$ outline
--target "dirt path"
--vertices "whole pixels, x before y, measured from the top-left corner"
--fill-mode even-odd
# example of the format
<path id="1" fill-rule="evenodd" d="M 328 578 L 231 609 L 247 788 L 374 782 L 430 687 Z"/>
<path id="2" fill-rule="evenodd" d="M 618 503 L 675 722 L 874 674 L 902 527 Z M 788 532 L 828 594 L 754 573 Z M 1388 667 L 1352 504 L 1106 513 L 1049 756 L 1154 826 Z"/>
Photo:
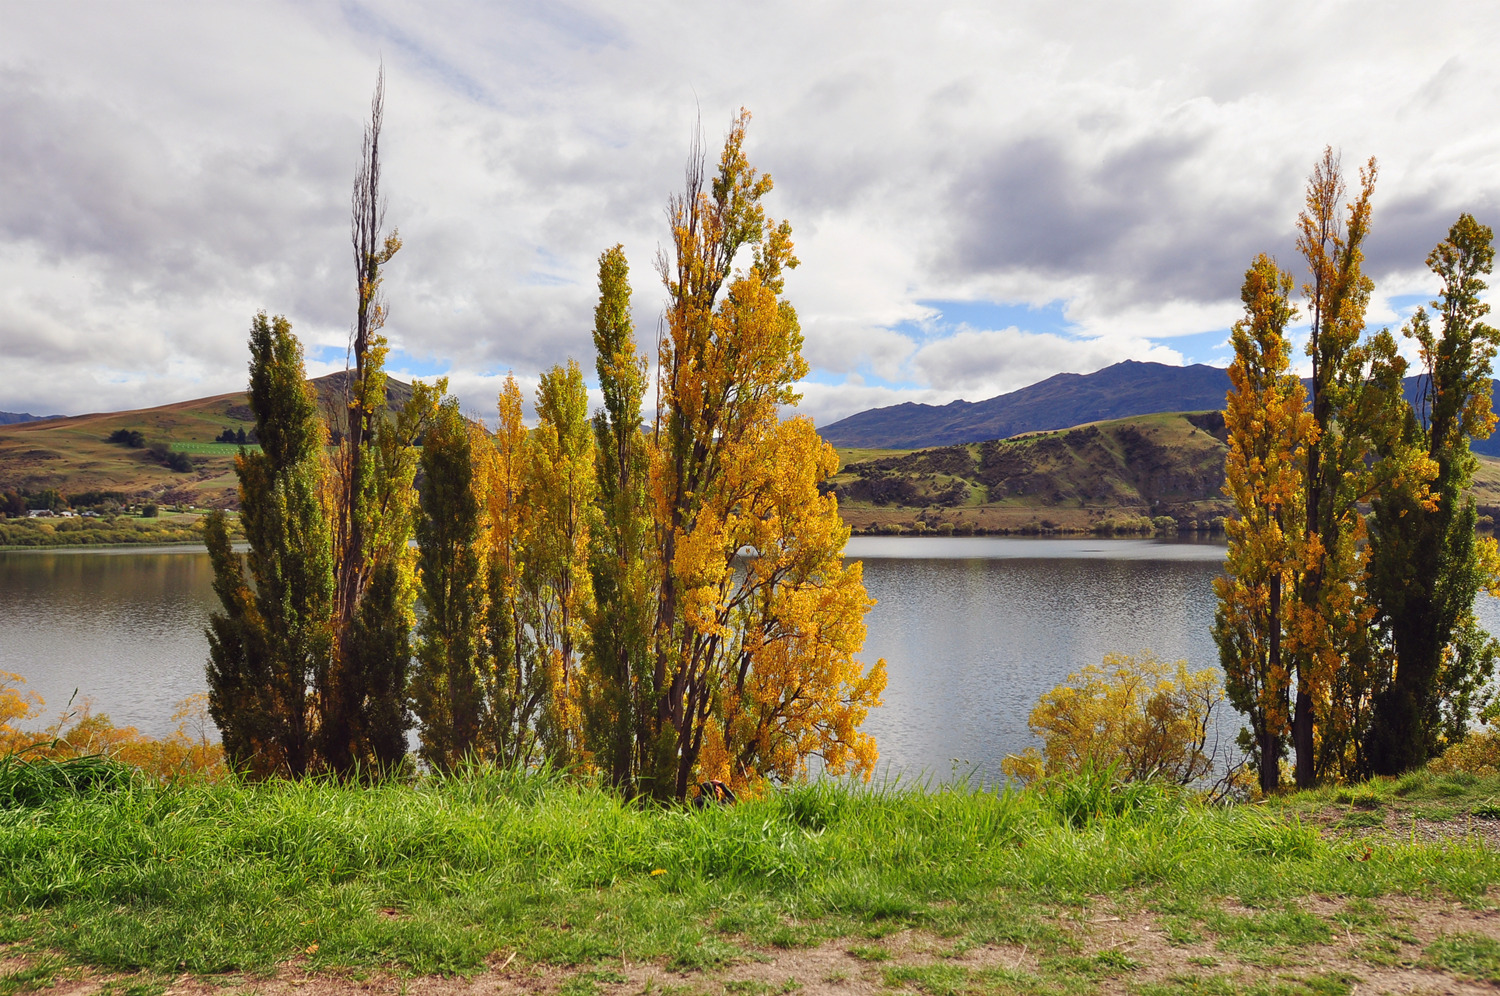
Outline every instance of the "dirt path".
<path id="1" fill-rule="evenodd" d="M 1370 901 L 1310 897 L 1296 903 L 1259 909 L 1224 902 L 1187 917 L 1098 902 L 1093 909 L 1068 913 L 1056 924 L 1073 945 L 1046 952 L 1008 945 L 974 946 L 922 932 L 904 931 L 875 940 L 847 938 L 806 949 L 748 950 L 745 960 L 716 971 L 676 972 L 657 964 L 622 962 L 572 969 L 521 964 L 512 957 L 497 957 L 486 970 L 467 977 L 412 976 L 391 972 L 309 973 L 293 962 L 268 976 L 151 978 L 102 974 L 65 964 L 58 957 L 0 950 L 0 994 L 43 990 L 51 996 L 203 996 L 240 993 L 267 996 L 331 996 L 348 993 L 414 996 L 792 996 L 872 996 L 901 993 L 952 996 L 1050 992 L 1117 993 L 1263 992 L 1280 994 L 1495 993 L 1500 982 L 1500 911 L 1468 908 L 1452 902 L 1391 897 Z"/>

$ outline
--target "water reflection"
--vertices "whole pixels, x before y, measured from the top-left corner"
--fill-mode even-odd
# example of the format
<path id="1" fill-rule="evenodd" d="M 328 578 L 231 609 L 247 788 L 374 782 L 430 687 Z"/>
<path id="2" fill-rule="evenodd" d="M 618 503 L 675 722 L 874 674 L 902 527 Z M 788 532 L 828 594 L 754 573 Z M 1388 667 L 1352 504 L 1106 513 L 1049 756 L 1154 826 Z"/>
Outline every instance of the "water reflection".
<path id="1" fill-rule="evenodd" d="M 16 672 L 29 680 L 26 687 L 44 697 L 49 719 L 68 702 L 75 689 L 119 725 L 133 725 L 154 736 L 171 732 L 174 703 L 203 689 L 207 642 L 202 630 L 216 601 L 211 589 L 212 573 L 206 553 L 192 546 L 137 549 L 0 552 L 0 671 Z"/>
<path id="2" fill-rule="evenodd" d="M 1025 723 L 1035 700 L 1085 663 L 1100 661 L 1106 652 L 1150 650 L 1170 660 L 1186 658 L 1193 667 L 1216 666 L 1217 653 L 1209 632 L 1214 609 L 1212 579 L 1221 572 L 1223 545 L 1127 540 L 861 538 L 851 542 L 848 554 L 863 559 L 866 587 L 878 603 L 867 618 L 866 659 L 886 658 L 890 677 L 883 707 L 872 712 L 865 728 L 877 737 L 886 772 L 947 778 L 971 770 L 986 781 L 1000 778 L 1000 759 L 1035 742 Z"/>
<path id="3" fill-rule="evenodd" d="M 847 553 L 864 561 L 865 583 L 878 604 L 869 614 L 865 659 L 887 658 L 890 679 L 883 707 L 872 712 L 865 728 L 877 737 L 885 773 L 946 779 L 957 768 L 997 780 L 1001 758 L 1033 743 L 1025 718 L 1038 697 L 1084 663 L 1098 663 L 1106 652 L 1151 650 L 1168 659 L 1186 658 L 1193 667 L 1216 666 L 1218 656 L 1209 631 L 1215 606 L 1211 580 L 1220 572 L 1224 548 L 1216 543 L 1081 539 L 880 537 L 853 539 Z M 77 687 L 115 720 L 158 736 L 169 732 L 174 703 L 204 688 L 205 624 L 215 604 L 207 555 L 197 548 L 171 547 L 152 549 L 0 552 L 0 670 L 21 673 L 55 713 Z M 1500 632 L 1500 601 L 1482 595 L 1475 610 L 1490 632 Z M 1242 720 L 1227 709 L 1220 730 L 1231 740 Z"/>

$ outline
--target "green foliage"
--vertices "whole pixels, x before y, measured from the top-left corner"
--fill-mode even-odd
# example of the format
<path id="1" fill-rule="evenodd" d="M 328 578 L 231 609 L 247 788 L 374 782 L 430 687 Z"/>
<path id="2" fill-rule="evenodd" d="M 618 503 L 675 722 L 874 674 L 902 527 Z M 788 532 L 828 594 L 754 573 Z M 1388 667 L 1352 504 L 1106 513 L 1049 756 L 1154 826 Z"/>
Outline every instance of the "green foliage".
<path id="1" fill-rule="evenodd" d="M 412 676 L 411 697 L 420 728 L 423 760 L 438 770 L 448 770 L 476 750 L 483 718 L 482 629 L 485 594 L 483 564 L 478 545 L 481 507 L 477 493 L 474 442 L 456 398 L 445 399 L 425 432 L 421 463 L 424 478 L 416 527 L 424 613 L 418 627 L 415 669 Z"/>
<path id="2" fill-rule="evenodd" d="M 629 792 L 634 771 L 644 763 L 635 754 L 638 732 L 636 725 L 656 695 L 650 684 L 649 654 L 652 604 L 651 530 L 646 488 L 649 466 L 645 437 L 641 434 L 641 409 L 648 369 L 644 358 L 638 356 L 631 319 L 628 266 L 621 245 L 602 253 L 599 263 L 600 300 L 596 308 L 594 335 L 596 366 L 605 407 L 594 416 L 599 519 L 591 544 L 589 565 L 595 601 L 588 629 L 587 664 L 593 676 L 592 689 L 583 704 L 586 745 L 612 784 Z"/>
<path id="3" fill-rule="evenodd" d="M 173 449 L 168 442 L 154 442 L 149 445 L 148 450 L 152 458 L 162 465 L 175 472 L 186 473 L 194 470 L 195 466 L 191 458 L 187 453 Z"/>
<path id="4" fill-rule="evenodd" d="M 25 750 L 0 755 L 0 809 L 36 808 L 55 804 L 60 800 L 92 793 L 124 790 L 136 783 L 137 773 L 133 767 L 101 755 L 89 755 L 57 758 L 41 755 L 28 757 Z"/>
<path id="5" fill-rule="evenodd" d="M 131 448 L 141 448 L 145 446 L 145 437 L 140 431 L 122 428 L 113 431 L 107 438 L 108 442 L 127 446 Z"/>
<path id="6" fill-rule="evenodd" d="M 156 518 L 159 514 L 159 509 L 157 503 L 150 501 L 142 503 L 141 510 L 141 514 L 142 518 Z"/>
<path id="7" fill-rule="evenodd" d="M 32 548 L 121 545 L 156 545 L 204 542 L 205 520 L 195 517 L 160 520 L 154 515 L 138 518 L 122 516 L 33 519 L 0 522 L 0 547 Z M 238 519 L 233 519 L 227 524 L 233 538 L 240 537 Z"/>
<path id="8" fill-rule="evenodd" d="M 302 350 L 286 319 L 261 313 L 252 322 L 250 396 L 263 451 L 236 456 L 242 522 L 250 549 L 245 559 L 233 552 L 225 516 L 217 511 L 208 518 L 206 541 L 214 571 L 214 587 L 224 611 L 210 616 L 208 676 L 210 712 L 221 732 L 229 765 L 263 774 L 282 772 L 299 778 L 314 766 L 314 703 L 309 694 L 312 684 L 330 668 L 332 591 L 330 532 L 318 500 L 323 429 L 303 371 Z"/>
<path id="9" fill-rule="evenodd" d="M 1431 461 L 1430 494 L 1390 488 L 1374 500 L 1369 588 L 1396 661 L 1393 679 L 1378 697 L 1369 736 L 1372 764 L 1375 771 L 1390 774 L 1417 767 L 1440 751 L 1446 739 L 1462 740 L 1472 715 L 1482 708 L 1481 690 L 1493 674 L 1498 648 L 1472 617 L 1475 595 L 1494 581 L 1484 560 L 1494 560 L 1494 540 L 1476 538 L 1477 510 L 1469 491 L 1477 463 L 1469 448 L 1469 436 L 1487 437 L 1495 422 L 1491 409 L 1491 362 L 1500 341 L 1500 331 L 1482 322 L 1490 307 L 1480 301 L 1494 258 L 1491 230 L 1464 213 L 1428 257 L 1428 265 L 1441 281 L 1440 299 L 1431 302 L 1441 327 L 1435 332 L 1425 309 L 1419 309 L 1402 332 L 1417 341 L 1426 371 L 1424 395 L 1417 410 L 1403 404 L 1400 435 L 1384 447 L 1383 460 L 1400 460 L 1403 447 L 1419 452 Z"/>

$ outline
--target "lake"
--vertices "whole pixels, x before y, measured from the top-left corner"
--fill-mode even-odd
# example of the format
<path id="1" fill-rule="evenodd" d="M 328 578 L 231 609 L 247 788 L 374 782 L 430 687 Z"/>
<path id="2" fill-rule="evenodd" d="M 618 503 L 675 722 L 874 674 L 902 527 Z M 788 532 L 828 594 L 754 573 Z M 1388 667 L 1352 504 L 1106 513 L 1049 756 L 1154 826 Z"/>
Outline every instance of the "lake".
<path id="1" fill-rule="evenodd" d="M 855 537 L 847 555 L 863 560 L 866 587 L 878 603 L 867 617 L 866 659 L 886 658 L 890 675 L 884 706 L 872 712 L 864 728 L 878 739 L 882 776 L 947 778 L 971 772 L 986 780 L 998 779 L 1001 758 L 1034 743 L 1025 721 L 1037 698 L 1085 663 L 1098 663 L 1106 652 L 1150 650 L 1169 661 L 1185 657 L 1193 668 L 1217 666 L 1217 653 L 1209 632 L 1215 605 L 1211 580 L 1221 572 L 1224 549 L 1221 543 L 1115 539 Z M 215 604 L 207 555 L 194 548 L 0 552 L 0 671 L 19 672 L 46 701 L 49 717 L 62 707 L 76 688 L 116 722 L 156 735 L 170 733 L 175 702 L 204 689 L 203 665 L 208 649 L 202 628 Z M 1500 602 L 1482 595 L 1479 616 L 1492 632 L 1500 627 Z M 1231 740 L 1240 718 L 1226 710 L 1221 730 Z"/>

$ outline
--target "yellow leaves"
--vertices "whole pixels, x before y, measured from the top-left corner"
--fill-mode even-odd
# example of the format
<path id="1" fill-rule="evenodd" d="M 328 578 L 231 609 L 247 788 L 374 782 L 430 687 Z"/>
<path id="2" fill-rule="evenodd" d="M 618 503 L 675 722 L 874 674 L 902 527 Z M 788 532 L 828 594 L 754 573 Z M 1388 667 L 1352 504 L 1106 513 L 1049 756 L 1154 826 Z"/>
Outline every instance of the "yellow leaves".
<path id="1" fill-rule="evenodd" d="M 197 694 L 178 703 L 172 718 L 179 724 L 171 736 L 159 739 L 142 734 L 134 727 L 116 727 L 106 715 L 93 713 L 90 701 L 65 712 L 42 730 L 28 730 L 10 724 L 39 716 L 42 700 L 33 693 L 22 694 L 16 686 L 25 684 L 24 677 L 0 671 L 0 754 L 31 746 L 30 756 L 61 758 L 89 754 L 105 754 L 118 761 L 135 766 L 151 777 L 164 779 L 192 773 L 214 778 L 225 775 L 223 747 L 209 738 L 211 727 L 207 712 L 207 694 Z"/>
<path id="2" fill-rule="evenodd" d="M 1033 748 L 1018 756 L 1007 757 L 1002 766 L 1007 774 L 1022 780 L 1119 763 L 1126 778 L 1162 776 L 1186 785 L 1209 773 L 1212 758 L 1204 751 L 1212 711 L 1224 697 L 1213 669 L 1190 672 L 1185 661 L 1164 662 L 1148 652 L 1138 656 L 1106 654 L 1102 665 L 1089 665 L 1069 675 L 1066 683 L 1043 695 L 1029 717 L 1029 727 L 1043 739 L 1043 751 L 1039 756 Z"/>
<path id="3" fill-rule="evenodd" d="M 34 692 L 27 691 L 23 693 L 17 686 L 26 684 L 26 680 L 18 674 L 0 671 L 0 733 L 13 732 L 10 723 L 15 720 L 23 720 L 36 715 L 44 701 Z"/>
<path id="4" fill-rule="evenodd" d="M 1491 596 L 1500 597 L 1500 546 L 1492 535 L 1475 538 L 1475 556 L 1483 579 L 1482 586 Z"/>

